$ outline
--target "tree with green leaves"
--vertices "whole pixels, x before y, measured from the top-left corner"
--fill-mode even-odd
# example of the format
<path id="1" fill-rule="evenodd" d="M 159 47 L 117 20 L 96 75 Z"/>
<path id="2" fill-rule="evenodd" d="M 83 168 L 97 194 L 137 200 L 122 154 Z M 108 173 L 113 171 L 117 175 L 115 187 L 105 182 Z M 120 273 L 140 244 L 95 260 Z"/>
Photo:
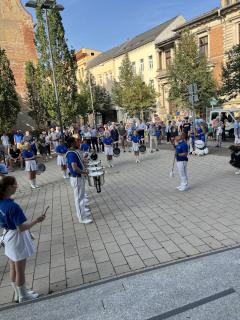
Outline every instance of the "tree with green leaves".
<path id="1" fill-rule="evenodd" d="M 5 50 L 0 48 L 0 132 L 11 130 L 16 123 L 18 114 L 20 110 L 20 106 L 17 95 L 16 91 L 15 86 L 16 85 L 13 73 L 10 67 L 10 63 L 8 59 Z"/>
<path id="2" fill-rule="evenodd" d="M 111 109 L 112 103 L 111 97 L 109 93 L 105 88 L 101 86 L 96 84 L 93 77 L 91 76 L 92 77 L 87 77 L 87 79 L 91 79 L 91 91 L 90 91 L 90 85 L 89 81 L 83 82 L 79 82 L 79 98 L 81 103 L 78 106 L 78 112 L 82 115 L 90 114 L 93 113 L 93 109 L 94 107 L 94 112 L 97 113 L 101 113 L 110 109 Z M 91 92 L 92 91 L 92 99 L 92 100 L 91 101 Z M 92 107 L 92 101 L 93 100 L 93 108 Z"/>
<path id="3" fill-rule="evenodd" d="M 38 66 L 36 68 L 30 60 L 26 64 L 25 73 L 27 92 L 28 101 L 30 110 L 29 114 L 35 122 L 38 130 L 45 127 L 48 119 L 49 119 L 49 116 L 47 110 L 41 97 L 40 93 L 42 89 L 42 83 L 41 70 L 40 65 L 36 65 Z"/>
<path id="4" fill-rule="evenodd" d="M 226 63 L 222 68 L 222 82 L 223 82 L 221 90 L 221 95 L 225 96 L 225 100 L 228 101 L 233 99 L 240 95 L 240 44 L 235 46 L 227 53 L 227 59 Z"/>
<path id="5" fill-rule="evenodd" d="M 140 113 L 143 118 L 143 112 L 150 109 L 155 106 L 156 102 L 156 94 L 154 89 L 151 84 L 147 85 L 143 82 L 140 75 L 135 75 L 133 71 L 132 64 L 129 58 L 128 54 L 126 54 L 123 60 L 120 68 L 119 81 L 114 81 L 112 92 L 113 100 L 115 104 L 122 108 L 131 116 L 135 116 Z"/>
<path id="6" fill-rule="evenodd" d="M 209 100 L 217 95 L 217 86 L 210 69 L 205 55 L 200 53 L 195 36 L 187 30 L 182 33 L 182 34 L 174 50 L 174 59 L 168 70 L 168 83 L 170 87 L 169 96 L 169 100 L 173 102 L 176 107 L 176 110 L 189 110 L 191 107 L 189 100 L 188 86 L 194 83 L 197 84 L 199 101 L 195 105 L 195 110 L 201 111 L 205 111 L 205 109 L 209 104 Z"/>
<path id="7" fill-rule="evenodd" d="M 77 65 L 75 59 L 74 52 L 69 50 L 66 42 L 64 29 L 61 16 L 57 9 L 54 8 L 49 10 L 48 17 L 49 31 L 53 57 L 59 101 L 63 124 L 69 124 L 74 121 L 77 115 L 78 107 L 78 98 L 76 73 Z M 58 120 L 55 97 L 54 93 L 52 73 L 50 65 L 50 54 L 49 50 L 46 26 L 46 22 L 43 10 L 39 7 L 36 10 L 37 26 L 35 36 L 35 43 L 38 54 L 39 64 L 39 73 L 42 78 L 43 87 L 39 94 L 43 102 L 47 109 L 50 118 L 57 122 Z"/>

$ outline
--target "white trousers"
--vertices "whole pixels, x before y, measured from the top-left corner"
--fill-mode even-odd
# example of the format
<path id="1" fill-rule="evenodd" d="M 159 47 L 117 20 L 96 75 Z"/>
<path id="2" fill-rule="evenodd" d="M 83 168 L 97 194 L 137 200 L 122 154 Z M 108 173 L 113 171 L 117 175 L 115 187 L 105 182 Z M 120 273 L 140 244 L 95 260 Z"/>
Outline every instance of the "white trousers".
<path id="1" fill-rule="evenodd" d="M 77 216 L 79 220 L 80 218 L 82 221 L 85 217 L 85 178 L 83 177 L 70 177 L 70 183 L 73 189 L 74 193 L 75 204 Z"/>
<path id="2" fill-rule="evenodd" d="M 150 151 L 154 150 L 153 149 L 153 142 L 154 144 L 155 149 L 157 149 L 157 137 L 155 136 L 150 136 Z"/>
<path id="3" fill-rule="evenodd" d="M 189 162 L 185 161 L 177 161 L 177 166 L 180 178 L 181 183 L 181 187 L 183 187 L 183 188 L 188 186 L 188 182 L 187 169 L 187 163 Z"/>

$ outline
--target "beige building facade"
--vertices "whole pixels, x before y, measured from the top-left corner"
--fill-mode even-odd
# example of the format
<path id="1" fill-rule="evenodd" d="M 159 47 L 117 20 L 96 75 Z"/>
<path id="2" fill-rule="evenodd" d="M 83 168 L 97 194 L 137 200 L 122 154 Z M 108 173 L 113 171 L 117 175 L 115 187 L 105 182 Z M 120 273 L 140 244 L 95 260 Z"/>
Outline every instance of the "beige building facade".
<path id="1" fill-rule="evenodd" d="M 87 48 L 82 48 L 75 52 L 75 55 L 77 63 L 77 80 L 80 81 L 85 81 L 86 79 L 86 69 L 87 63 L 103 52 Z"/>
<path id="2" fill-rule="evenodd" d="M 121 64 L 126 53 L 127 53 L 132 64 L 133 70 L 135 73 L 141 75 L 143 81 L 147 84 L 152 84 L 158 95 L 156 103 L 156 113 L 160 114 L 159 102 L 160 96 L 158 82 L 156 76 L 158 68 L 158 53 L 155 46 L 156 39 L 161 35 L 166 38 L 170 32 L 185 21 L 183 17 L 178 16 L 152 29 L 129 40 L 117 47 L 111 49 L 103 53 L 88 63 L 87 68 L 94 77 L 97 84 L 104 86 L 107 90 L 111 92 L 114 79 L 118 81 Z M 118 119 L 122 120 L 123 112 L 116 106 L 115 108 L 118 114 Z"/>
<path id="3" fill-rule="evenodd" d="M 214 77 L 220 88 L 221 84 L 222 66 L 226 60 L 226 53 L 235 45 L 240 43 L 240 2 L 237 0 L 222 0 L 220 7 L 182 24 L 175 29 L 171 37 L 167 39 L 157 39 L 156 46 L 158 53 L 159 68 L 157 76 L 159 86 L 161 110 L 169 114 L 173 114 L 175 111 L 168 98 L 169 89 L 167 75 L 167 66 L 174 60 L 174 49 L 180 36 L 181 32 L 187 28 L 195 35 L 199 48 L 200 53 L 205 54 L 207 58 Z M 224 108 L 240 108 L 240 99 L 238 98 L 224 104 Z"/>

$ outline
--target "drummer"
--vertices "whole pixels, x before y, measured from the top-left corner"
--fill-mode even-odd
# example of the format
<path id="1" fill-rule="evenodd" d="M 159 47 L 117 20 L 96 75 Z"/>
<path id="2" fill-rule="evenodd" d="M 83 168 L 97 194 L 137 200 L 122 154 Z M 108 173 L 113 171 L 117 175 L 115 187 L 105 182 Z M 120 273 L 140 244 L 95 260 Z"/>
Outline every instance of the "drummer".
<path id="1" fill-rule="evenodd" d="M 140 135 L 138 133 L 136 129 L 135 131 L 134 129 L 133 134 L 131 137 L 132 145 L 132 149 L 134 152 L 135 157 L 136 159 L 136 163 L 140 163 L 139 156 L 139 149 L 140 141 L 142 140 Z"/>
<path id="2" fill-rule="evenodd" d="M 57 165 L 60 166 L 61 166 L 61 170 L 63 174 L 63 178 L 66 179 L 68 178 L 67 171 L 66 158 L 66 154 L 68 150 L 67 146 L 65 144 L 63 139 L 59 139 L 59 144 L 56 148 L 55 151 L 57 155 Z"/>
<path id="3" fill-rule="evenodd" d="M 105 150 L 105 154 L 107 158 L 108 166 L 109 168 L 113 167 L 112 161 L 113 157 L 113 140 L 111 136 L 111 133 L 107 131 L 105 133 L 105 137 L 103 138 L 104 148 Z"/>
<path id="4" fill-rule="evenodd" d="M 77 150 L 76 140 L 72 137 L 68 139 L 68 145 L 69 149 L 66 155 L 67 163 L 68 168 L 70 177 L 70 183 L 73 189 L 74 193 L 76 211 L 79 222 L 84 224 L 88 224 L 92 222 L 91 213 L 86 207 L 85 190 L 85 178 L 88 173 L 84 166 L 83 161 L 81 158 L 80 154 Z"/>
<path id="5" fill-rule="evenodd" d="M 25 142 L 24 146 L 24 150 L 22 152 L 22 157 L 25 161 L 25 169 L 29 174 L 30 185 L 32 189 L 39 188 L 39 187 L 36 183 L 36 172 L 37 170 L 36 157 L 31 149 L 31 145 L 29 142 Z"/>

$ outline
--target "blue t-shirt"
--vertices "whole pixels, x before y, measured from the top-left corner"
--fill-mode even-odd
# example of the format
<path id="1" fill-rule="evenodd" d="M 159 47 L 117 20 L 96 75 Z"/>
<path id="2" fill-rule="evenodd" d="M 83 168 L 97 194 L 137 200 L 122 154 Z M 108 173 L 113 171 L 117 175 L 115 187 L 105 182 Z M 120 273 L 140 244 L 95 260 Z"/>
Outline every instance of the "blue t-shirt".
<path id="1" fill-rule="evenodd" d="M 15 133 L 17 134 L 14 134 L 14 137 L 15 143 L 20 143 L 21 142 L 23 138 L 23 134 L 19 133 Z"/>
<path id="2" fill-rule="evenodd" d="M 81 144 L 80 150 L 84 152 L 88 152 L 89 150 L 89 145 L 86 143 L 82 143 L 84 144 Z"/>
<path id="3" fill-rule="evenodd" d="M 57 146 L 55 152 L 56 150 L 56 153 L 64 154 L 67 153 L 68 149 L 67 148 L 65 145 L 59 145 Z"/>
<path id="4" fill-rule="evenodd" d="M 136 143 L 140 143 L 139 142 L 141 139 L 139 135 L 133 135 L 131 138 L 132 142 Z"/>
<path id="5" fill-rule="evenodd" d="M 114 140 L 110 137 L 106 137 L 103 139 L 103 143 L 106 145 L 110 145 L 108 146 L 112 145 L 113 141 Z"/>
<path id="6" fill-rule="evenodd" d="M 74 151 L 69 151 L 66 156 L 68 169 L 70 173 L 71 176 L 76 177 L 80 175 L 75 171 L 74 171 L 72 167 L 72 163 L 77 163 L 78 168 L 81 170 L 83 170 L 83 165 L 81 161 L 80 162 L 79 158 Z"/>
<path id="7" fill-rule="evenodd" d="M 22 157 L 25 159 L 29 158 L 34 157 L 34 154 L 32 150 L 23 150 L 22 153 Z"/>
<path id="8" fill-rule="evenodd" d="M 0 200 L 0 228 L 6 228 L 4 229 L 14 230 L 18 228 L 16 227 L 22 224 L 27 220 L 25 215 L 19 205 L 16 203 L 11 199 L 3 199 L 5 200 Z"/>
<path id="9" fill-rule="evenodd" d="M 177 154 L 184 153 L 188 153 L 188 146 L 186 142 L 184 141 L 180 141 L 178 145 L 176 147 L 176 157 L 177 161 L 188 161 L 188 157 L 186 156 L 180 156 Z"/>

